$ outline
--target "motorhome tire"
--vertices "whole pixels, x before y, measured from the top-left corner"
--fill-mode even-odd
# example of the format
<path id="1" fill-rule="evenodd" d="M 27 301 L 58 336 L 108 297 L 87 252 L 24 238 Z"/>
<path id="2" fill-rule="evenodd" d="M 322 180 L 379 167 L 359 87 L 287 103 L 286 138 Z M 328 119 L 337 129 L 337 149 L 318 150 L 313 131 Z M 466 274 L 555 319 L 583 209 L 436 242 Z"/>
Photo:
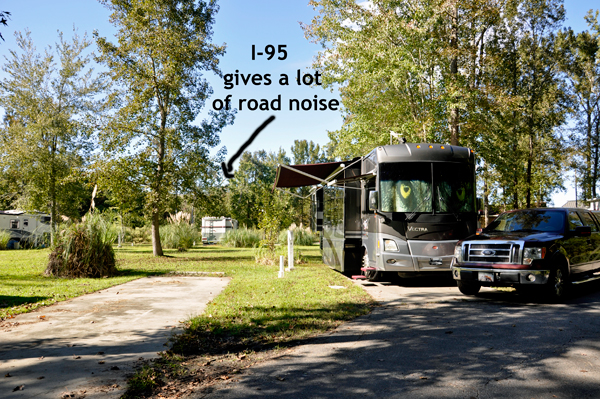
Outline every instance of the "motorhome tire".
<path id="1" fill-rule="evenodd" d="M 459 290 L 462 294 L 472 296 L 470 295 L 475 295 L 480 291 L 481 285 L 476 283 L 466 282 L 459 280 L 458 279 L 457 284 Z"/>

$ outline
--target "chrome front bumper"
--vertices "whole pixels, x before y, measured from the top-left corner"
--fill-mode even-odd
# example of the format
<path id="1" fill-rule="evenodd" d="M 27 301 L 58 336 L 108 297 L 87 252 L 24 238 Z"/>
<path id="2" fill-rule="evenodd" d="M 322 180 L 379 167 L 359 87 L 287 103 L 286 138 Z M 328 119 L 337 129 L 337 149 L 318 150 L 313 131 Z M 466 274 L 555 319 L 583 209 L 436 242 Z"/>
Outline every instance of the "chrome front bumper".
<path id="1" fill-rule="evenodd" d="M 460 280 L 470 282 L 476 282 L 485 285 L 492 285 L 497 284 L 502 285 L 519 284 L 536 285 L 547 284 L 550 274 L 550 270 L 496 269 L 488 269 L 472 267 L 465 267 L 452 265 L 451 268 L 452 275 L 455 280 Z"/>

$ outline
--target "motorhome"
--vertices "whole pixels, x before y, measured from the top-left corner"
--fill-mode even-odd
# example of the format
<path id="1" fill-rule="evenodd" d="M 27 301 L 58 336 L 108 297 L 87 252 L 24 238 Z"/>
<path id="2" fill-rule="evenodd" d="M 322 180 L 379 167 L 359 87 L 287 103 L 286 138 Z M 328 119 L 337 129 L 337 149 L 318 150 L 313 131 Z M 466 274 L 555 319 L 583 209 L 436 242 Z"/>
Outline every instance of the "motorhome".
<path id="1" fill-rule="evenodd" d="M 49 240 L 49 236 L 51 232 L 50 219 L 50 215 L 39 213 L 28 213 L 18 210 L 7 210 L 5 211 L 0 211 L 0 230 L 6 231 L 11 235 L 10 242 L 10 247 L 17 248 L 20 246 L 36 246 L 45 245 Z"/>
<path id="2" fill-rule="evenodd" d="M 477 226 L 475 163 L 473 150 L 464 147 L 427 143 L 404 143 L 377 147 L 368 154 L 348 161 L 301 165 L 279 165 L 274 187 L 280 189 L 312 185 L 314 229 L 321 232 L 321 249 L 324 263 L 345 274 L 374 281 L 384 278 L 389 271 L 407 277 L 433 272 L 449 272 L 455 245 L 458 241 L 476 232 Z"/>
<path id="3" fill-rule="evenodd" d="M 203 217 L 201 230 L 202 236 L 202 241 L 204 244 L 208 244 L 220 242 L 227 231 L 239 228 L 238 227 L 238 221 L 229 217 Z"/>

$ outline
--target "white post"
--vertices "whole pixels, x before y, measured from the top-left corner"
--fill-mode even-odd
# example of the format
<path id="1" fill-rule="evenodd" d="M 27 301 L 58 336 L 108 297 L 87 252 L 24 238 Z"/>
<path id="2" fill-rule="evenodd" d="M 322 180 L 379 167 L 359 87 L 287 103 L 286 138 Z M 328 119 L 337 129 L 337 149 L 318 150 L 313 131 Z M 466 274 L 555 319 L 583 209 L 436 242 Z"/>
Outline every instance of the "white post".
<path id="1" fill-rule="evenodd" d="M 282 254 L 280 257 L 280 267 L 278 276 L 279 278 L 283 278 L 284 276 L 284 257 Z"/>
<path id="2" fill-rule="evenodd" d="M 288 269 L 290 270 L 294 270 L 294 255 L 293 244 L 294 240 L 293 236 L 293 232 L 292 230 L 288 230 Z"/>

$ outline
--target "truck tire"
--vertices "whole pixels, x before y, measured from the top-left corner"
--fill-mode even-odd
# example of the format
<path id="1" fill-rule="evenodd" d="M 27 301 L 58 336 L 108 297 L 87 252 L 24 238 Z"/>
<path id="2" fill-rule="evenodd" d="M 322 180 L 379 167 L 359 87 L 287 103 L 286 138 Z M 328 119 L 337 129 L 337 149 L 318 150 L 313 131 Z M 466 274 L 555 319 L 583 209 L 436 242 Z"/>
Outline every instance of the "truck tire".
<path id="1" fill-rule="evenodd" d="M 570 284 L 566 267 L 560 266 L 552 271 L 549 278 L 547 285 L 546 283 L 545 292 L 546 296 L 550 301 L 554 302 L 558 302 L 564 300 L 568 293 L 570 286 Z"/>
<path id="2" fill-rule="evenodd" d="M 463 280 L 457 280 L 457 284 L 458 288 L 462 294 L 472 296 L 470 295 L 475 295 L 480 291 L 481 285 L 476 283 L 466 282 L 461 281 Z"/>
<path id="3" fill-rule="evenodd" d="M 374 282 L 379 281 L 382 279 L 383 273 L 384 272 L 378 271 L 362 271 L 362 274 L 370 281 Z M 365 268 L 369 266 L 368 254 L 366 250 L 365 250 L 363 254 L 362 264 L 363 268 Z"/>

